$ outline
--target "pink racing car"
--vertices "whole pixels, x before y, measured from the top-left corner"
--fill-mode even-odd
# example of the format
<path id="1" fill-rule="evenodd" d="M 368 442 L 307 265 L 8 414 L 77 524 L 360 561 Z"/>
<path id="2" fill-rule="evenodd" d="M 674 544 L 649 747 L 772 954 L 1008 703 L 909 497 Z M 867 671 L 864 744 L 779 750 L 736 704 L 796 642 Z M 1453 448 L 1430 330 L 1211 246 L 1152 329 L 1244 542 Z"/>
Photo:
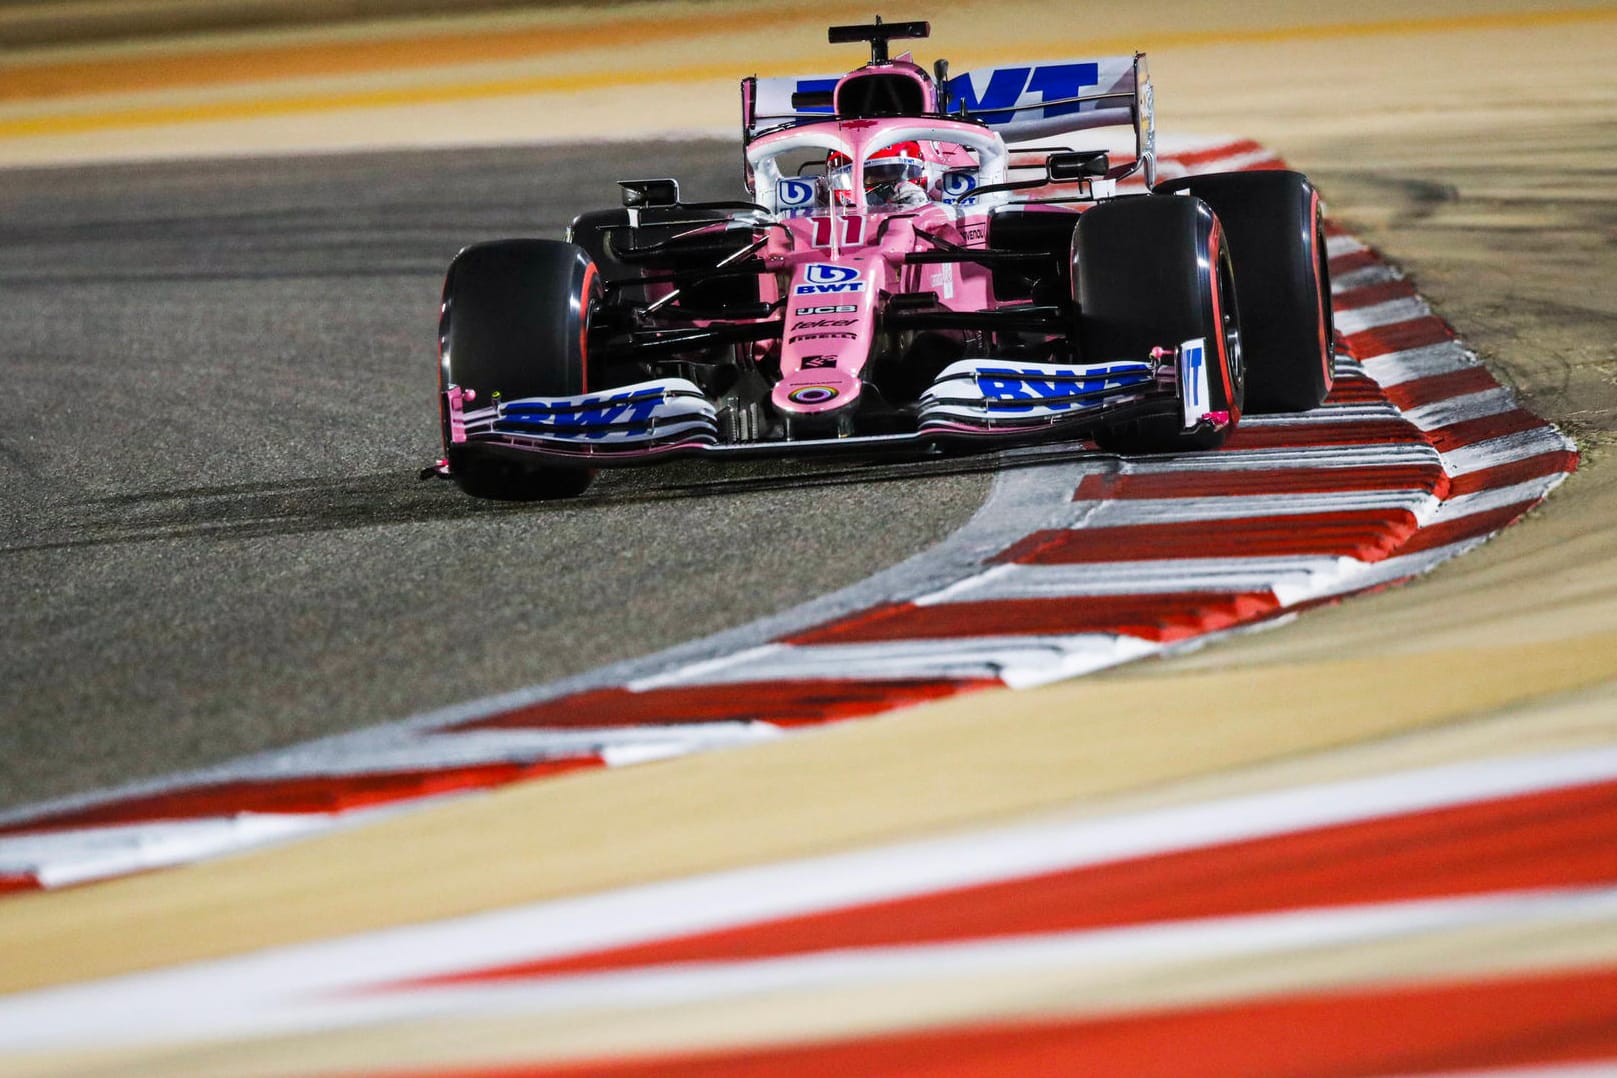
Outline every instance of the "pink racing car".
<path id="1" fill-rule="evenodd" d="M 1086 437 L 1107 452 L 1142 453 L 1216 449 L 1247 411 L 1301 411 L 1318 405 L 1331 387 L 1333 335 L 1320 199 L 1304 175 L 1281 171 L 1199 175 L 1157 184 L 1151 86 L 1143 55 L 994 67 L 950 76 L 946 60 L 926 71 L 907 54 L 889 57 L 891 39 L 927 37 L 927 23 L 882 24 L 831 28 L 830 42 L 869 42 L 871 61 L 846 75 L 742 80 L 746 202 L 684 203 L 674 179 L 620 181 L 623 208 L 580 215 L 564 241 L 513 239 L 472 245 L 455 257 L 445 281 L 440 332 L 442 458 L 432 470 L 475 496 L 521 500 L 576 495 L 597 467 L 696 455 L 925 452 Z M 1133 127 L 1132 154 L 1082 145 L 1095 129 Z"/>

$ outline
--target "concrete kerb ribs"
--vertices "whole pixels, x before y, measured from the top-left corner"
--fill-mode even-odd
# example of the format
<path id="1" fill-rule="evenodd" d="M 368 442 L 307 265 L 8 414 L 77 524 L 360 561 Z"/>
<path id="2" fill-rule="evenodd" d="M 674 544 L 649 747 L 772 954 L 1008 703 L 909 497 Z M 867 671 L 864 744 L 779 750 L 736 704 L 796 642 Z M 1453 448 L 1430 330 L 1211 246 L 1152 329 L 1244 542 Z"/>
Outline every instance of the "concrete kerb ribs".
<path id="1" fill-rule="evenodd" d="M 1334 224 L 1328 237 L 1339 343 L 1336 387 L 1324 407 L 1308 414 L 1249 418 L 1220 453 L 1131 460 L 1044 447 L 1004 454 L 989 498 L 967 525 L 931 549 L 854 586 L 740 628 L 564 680 L 187 774 L 0 814 L 0 891 L 59 887 L 275 842 L 445 797 L 582 768 L 629 764 L 777 737 L 794 726 L 863 717 L 980 688 L 1036 686 L 1284 619 L 1303 607 L 1419 575 L 1472 547 L 1529 510 L 1577 465 L 1572 441 L 1516 402 L 1392 266 Z M 1255 142 L 1225 140 L 1184 147 L 1164 159 L 1164 172 L 1283 167 Z"/>

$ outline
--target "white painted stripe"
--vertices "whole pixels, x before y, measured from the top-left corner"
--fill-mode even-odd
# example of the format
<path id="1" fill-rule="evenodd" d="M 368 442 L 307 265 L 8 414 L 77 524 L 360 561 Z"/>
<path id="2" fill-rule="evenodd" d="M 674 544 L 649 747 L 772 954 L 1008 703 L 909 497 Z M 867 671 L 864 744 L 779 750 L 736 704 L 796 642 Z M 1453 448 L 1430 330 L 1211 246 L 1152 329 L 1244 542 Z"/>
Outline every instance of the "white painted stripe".
<path id="1" fill-rule="evenodd" d="M 873 643 L 795 645 L 775 644 L 741 653 L 729 660 L 675 670 L 639 683 L 636 688 L 700 684 L 716 685 L 769 679 L 877 679 L 896 678 L 999 679 L 1015 689 L 1078 676 L 1152 653 L 1158 645 L 1136 637 L 1109 634 L 1029 635 L 918 639 Z"/>
<path id="2" fill-rule="evenodd" d="M 1451 450 L 1442 455 L 1444 465 L 1451 475 L 1457 476 L 1544 454 L 1570 451 L 1576 448 L 1575 443 L 1554 428 L 1547 426 L 1478 442 Z"/>
<path id="3" fill-rule="evenodd" d="M 1504 386 L 1494 389 L 1452 397 L 1409 409 L 1403 414 L 1421 430 L 1430 431 L 1468 420 L 1482 418 L 1514 410 L 1518 406 L 1513 392 Z"/>
<path id="4" fill-rule="evenodd" d="M 1285 596 L 1305 597 L 1364 564 L 1354 559 L 1342 557 L 1281 557 L 1225 559 L 1181 559 L 1154 561 L 1128 561 L 1075 565 L 1005 565 L 914 601 L 920 606 L 975 601 L 1190 592 L 1259 592 L 1272 590 L 1285 602 Z"/>
<path id="5" fill-rule="evenodd" d="M 163 971 L 13 995 L 0 999 L 0 1049 L 12 1051 L 247 1033 L 346 1024 L 363 1017 L 337 1010 L 343 996 L 367 986 L 568 955 L 977 884 L 1355 821 L 1617 779 L 1617 746 L 1455 764 L 1099 819 L 1047 821 L 691 878 L 291 947 Z M 1583 897 L 1605 918 L 1615 895 L 1603 889 Z M 1559 892 L 1521 902 L 1577 902 L 1577 893 Z M 1405 915 L 1400 932 L 1422 928 Z M 1182 953 L 1183 941 L 1165 950 Z"/>
<path id="6" fill-rule="evenodd" d="M 606 1008 L 623 1011 L 704 1002 L 717 1004 L 773 992 L 810 992 L 889 985 L 896 989 L 919 982 L 1093 969 L 1165 973 L 1223 959 L 1292 955 L 1333 947 L 1347 948 L 1401 938 L 1478 930 L 1493 932 L 1597 932 L 1617 920 L 1617 889 L 1594 888 L 1527 892 L 1286 911 L 1117 928 L 1006 936 L 953 942 L 861 947 L 743 960 L 678 963 L 552 977 L 365 993 L 324 1001 L 335 1013 L 322 1013 L 305 1001 L 295 1001 L 274 1019 L 280 1031 L 288 1025 L 397 1023 L 462 1015 L 554 1014 Z M 173 1033 L 208 1037 L 212 1032 L 187 1015 L 176 1018 Z M 237 1014 L 236 1023 L 256 1023 L 252 1014 Z"/>
<path id="7" fill-rule="evenodd" d="M 1456 370 L 1480 365 L 1476 357 L 1461 344 L 1454 340 L 1388 353 L 1367 359 L 1362 363 L 1365 374 L 1384 387 L 1390 387 L 1418 379 L 1449 373 Z"/>
<path id="8" fill-rule="evenodd" d="M 1566 478 L 1563 472 L 1507 486 L 1491 488 L 1449 499 L 1441 503 L 1429 524 L 1447 524 L 1466 517 L 1526 502 L 1536 502 Z"/>
<path id="9" fill-rule="evenodd" d="M 1386 509 L 1406 509 L 1414 514 L 1437 499 L 1423 491 L 1390 489 L 1381 491 L 1348 491 L 1300 494 L 1233 495 L 1229 496 L 1144 499 L 1127 498 L 1083 503 L 1094 508 L 1081 521 L 1081 527 L 1109 527 L 1195 521 L 1233 520 L 1260 517 Z M 1119 554 L 1124 557 L 1128 552 L 1120 549 Z"/>
<path id="10" fill-rule="evenodd" d="M 1617 1078 L 1617 1059 L 1610 1062 L 1598 1063 L 1555 1064 L 1538 1066 L 1493 1068 L 1480 1070 L 1450 1071 L 1439 1074 L 1427 1071 L 1385 1077 L 1390 1078 Z"/>
<path id="11" fill-rule="evenodd" d="M 244 765 L 237 774 L 242 778 L 279 779 L 287 775 L 339 777 L 425 769 L 442 770 L 496 763 L 529 763 L 599 755 L 606 752 L 633 753 L 677 744 L 684 752 L 777 738 L 780 729 L 764 723 L 716 722 L 672 725 L 645 724 L 628 727 L 580 728 L 523 728 L 472 730 L 446 733 L 403 733 L 392 743 L 378 739 L 359 753 L 343 743 L 317 742 L 268 761 Z"/>
<path id="12" fill-rule="evenodd" d="M 1132 460 L 1128 464 L 1128 472 L 1142 474 L 1235 471 L 1267 471 L 1288 468 L 1353 467 L 1439 464 L 1440 458 L 1436 450 L 1423 442 L 1371 443 L 1353 445 L 1273 448 L 1267 449 L 1223 450 L 1215 454 L 1184 455 Z"/>
<path id="13" fill-rule="evenodd" d="M 1400 417 L 1400 411 L 1389 402 L 1377 403 L 1330 405 L 1321 406 L 1306 412 L 1282 413 L 1241 418 L 1241 426 L 1255 428 L 1363 421 L 1383 421 Z"/>
<path id="14" fill-rule="evenodd" d="M 1403 279 L 1403 274 L 1397 267 L 1384 263 L 1374 263 L 1344 274 L 1333 275 L 1331 283 L 1333 296 L 1360 288 Z"/>
<path id="15" fill-rule="evenodd" d="M 224 852 L 252 848 L 309 834 L 330 827 L 331 818 L 322 814 L 277 815 L 244 813 L 233 816 L 96 827 L 0 836 L 0 872 L 32 874 L 48 889 L 189 862 Z"/>
<path id="16" fill-rule="evenodd" d="M 1372 329 L 1391 326 L 1413 321 L 1431 314 L 1429 306 L 1419 296 L 1395 299 L 1334 314 L 1336 330 L 1349 335 Z"/>
<path id="17" fill-rule="evenodd" d="M 1369 250 L 1367 245 L 1353 235 L 1343 234 L 1339 235 L 1328 235 L 1326 239 L 1326 250 L 1329 258 L 1333 258 L 1362 251 Z"/>

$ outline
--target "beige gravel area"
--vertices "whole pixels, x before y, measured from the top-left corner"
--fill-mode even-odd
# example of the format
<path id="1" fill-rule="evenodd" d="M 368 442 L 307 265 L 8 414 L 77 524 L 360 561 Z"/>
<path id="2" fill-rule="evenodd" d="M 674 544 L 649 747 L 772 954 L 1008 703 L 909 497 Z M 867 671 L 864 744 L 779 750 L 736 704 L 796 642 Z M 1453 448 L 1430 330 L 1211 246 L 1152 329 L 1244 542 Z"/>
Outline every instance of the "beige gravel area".
<path id="1" fill-rule="evenodd" d="M 1482 5 L 1428 4 L 1419 23 L 1398 24 L 1400 6 L 1366 2 L 1345 15 L 1304 5 L 1137 5 L 1095 28 L 1104 48 L 1133 31 L 1151 48 L 1162 129 L 1259 136 L 1317 179 L 1337 217 L 1408 269 L 1423 292 L 1532 407 L 1578 437 L 1583 468 L 1525 522 L 1421 582 L 1310 613 L 1277 631 L 1225 640 L 1182 656 L 1030 692 L 983 694 L 731 752 L 548 781 L 292 847 L 54 895 L 10 899 L 0 913 L 0 990 L 13 990 L 695 872 L 837 849 L 1040 813 L 1091 813 L 1468 757 L 1612 742 L 1617 736 L 1617 484 L 1617 272 L 1617 8 L 1558 16 L 1547 6 L 1515 5 L 1514 23 Z M 1318 977 L 1413 976 L 1452 967 L 1476 942 L 1455 938 L 1364 962 L 1344 953 L 1339 971 Z M 628 1046 L 685 1024 L 653 1013 L 608 1023 Z M 1558 944 L 1491 951 L 1510 966 L 1567 962 Z M 1019 994 L 1016 1013 L 1043 1013 L 1072 986 Z M 1010 47 L 1015 13 L 982 32 L 986 52 Z M 1255 26 L 1340 23 L 1351 17 L 1372 27 L 1257 32 Z M 740 42 L 719 42 L 701 58 L 733 64 Z M 1215 982 L 1234 992 L 1271 974 L 1250 971 Z M 940 44 L 964 61 L 964 32 Z"/>

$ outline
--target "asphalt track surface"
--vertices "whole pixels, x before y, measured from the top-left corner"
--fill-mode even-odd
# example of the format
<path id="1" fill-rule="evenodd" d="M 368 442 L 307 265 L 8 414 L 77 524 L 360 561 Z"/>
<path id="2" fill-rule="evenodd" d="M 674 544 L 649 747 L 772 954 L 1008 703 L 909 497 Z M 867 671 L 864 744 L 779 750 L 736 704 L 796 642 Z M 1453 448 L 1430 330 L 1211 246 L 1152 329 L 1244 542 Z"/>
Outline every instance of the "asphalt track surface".
<path id="1" fill-rule="evenodd" d="M 510 506 L 479 503 L 416 474 L 436 453 L 434 341 L 441 272 L 462 244 L 509 235 L 558 236 L 574 213 L 612 203 L 616 175 L 678 174 L 691 195 L 734 198 L 734 146 L 715 142 L 612 148 L 486 149 L 9 171 L 0 190 L 0 521 L 0 806 L 85 791 L 358 727 L 567 675 L 743 623 L 863 578 L 955 530 L 983 500 L 991 459 L 875 466 L 768 462 L 715 468 L 691 463 L 606 474 L 576 503 Z"/>

